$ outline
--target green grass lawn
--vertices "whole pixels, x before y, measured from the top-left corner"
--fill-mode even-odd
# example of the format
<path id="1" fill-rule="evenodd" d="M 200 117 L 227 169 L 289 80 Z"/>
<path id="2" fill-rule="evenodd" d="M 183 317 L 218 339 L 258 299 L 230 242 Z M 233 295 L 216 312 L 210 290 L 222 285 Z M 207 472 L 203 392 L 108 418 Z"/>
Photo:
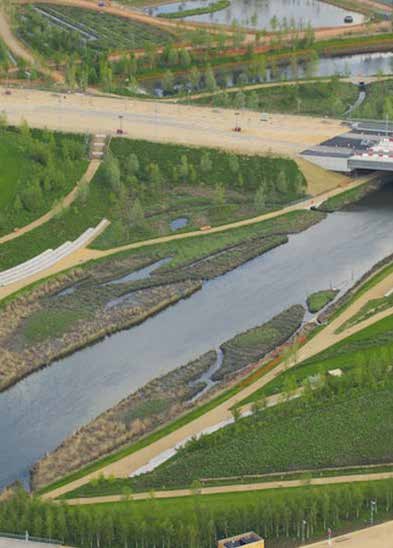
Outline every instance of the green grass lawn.
<path id="1" fill-rule="evenodd" d="M 358 95 L 358 89 L 355 85 L 334 80 L 309 83 L 305 82 L 296 84 L 268 87 L 263 87 L 253 90 L 246 89 L 236 92 L 229 91 L 217 95 L 202 97 L 193 101 L 195 104 L 213 105 L 217 107 L 238 108 L 245 106 L 250 109 L 265 112 L 275 112 L 296 114 L 342 116 L 349 106 L 354 103 Z"/>
<path id="2" fill-rule="evenodd" d="M 9 233 L 17 227 L 22 227 L 50 210 L 54 203 L 69 193 L 83 175 L 88 165 L 85 140 L 83 136 L 57 134 L 35 130 L 28 136 L 24 136 L 21 131 L 2 128 L 0 132 L 0 164 L 2 168 L 0 172 L 0 235 Z M 69 147 L 72 155 L 64 152 L 64 147 Z M 67 175 L 63 173 L 66 168 Z"/>
<path id="3" fill-rule="evenodd" d="M 319 312 L 322 309 L 330 302 L 334 299 L 338 292 L 337 290 L 323 290 L 314 293 L 307 297 L 307 305 L 310 312 L 313 313 Z"/>

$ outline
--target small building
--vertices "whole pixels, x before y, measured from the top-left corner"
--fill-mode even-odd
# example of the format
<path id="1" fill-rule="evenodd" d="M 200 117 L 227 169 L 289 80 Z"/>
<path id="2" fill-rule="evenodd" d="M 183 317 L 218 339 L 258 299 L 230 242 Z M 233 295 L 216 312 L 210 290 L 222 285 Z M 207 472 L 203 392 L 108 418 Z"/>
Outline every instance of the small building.
<path id="1" fill-rule="evenodd" d="M 260 536 L 253 532 L 249 532 L 242 534 L 224 539 L 218 541 L 217 548 L 236 548 L 244 546 L 247 546 L 247 548 L 264 548 L 264 540 Z"/>

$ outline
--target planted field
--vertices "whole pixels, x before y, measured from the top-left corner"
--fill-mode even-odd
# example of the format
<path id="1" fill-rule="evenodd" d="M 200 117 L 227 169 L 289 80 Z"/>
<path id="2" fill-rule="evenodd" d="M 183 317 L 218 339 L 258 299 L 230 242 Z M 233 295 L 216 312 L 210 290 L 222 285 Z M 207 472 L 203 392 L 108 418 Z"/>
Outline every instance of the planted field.
<path id="1" fill-rule="evenodd" d="M 323 290 L 314 293 L 307 297 L 307 303 L 308 309 L 311 313 L 315 313 L 321 310 L 330 302 L 335 298 L 338 293 L 338 290 Z"/>
<path id="2" fill-rule="evenodd" d="M 247 108 L 267 112 L 274 112 L 296 114 L 342 116 L 349 106 L 355 102 L 358 95 L 358 88 L 352 84 L 341 82 L 336 79 L 326 82 L 303 83 L 268 87 L 268 86 L 252 90 L 245 89 L 235 92 L 223 92 L 216 95 L 203 97 L 193 100 L 197 104 L 213 105 L 217 107 L 236 108 Z"/>
<path id="3" fill-rule="evenodd" d="M 67 194 L 75 185 L 82 176 L 87 166 L 86 153 L 86 143 L 84 137 L 49 133 L 38 131 L 31 132 L 27 127 L 16 130 L 0 128 L 0 164 L 2 168 L 0 174 L 0 235 L 8 233 L 16 227 L 22 227 L 40 216 L 51 208 L 55 202 Z"/>
<path id="4" fill-rule="evenodd" d="M 19 36 L 30 46 L 46 57 L 53 58 L 60 55 L 69 55 L 76 54 L 85 60 L 88 52 L 103 51 L 114 51 L 131 50 L 145 47 L 147 45 L 161 45 L 173 40 L 174 35 L 157 27 L 148 25 L 123 18 L 73 7 L 38 4 L 37 5 L 24 7 L 19 10 L 17 18 Z"/>
<path id="5" fill-rule="evenodd" d="M 306 405 L 303 399 L 291 401 L 239 421 L 213 434 L 191 441 L 172 458 L 152 472 L 133 478 L 134 489 L 144 490 L 190 485 L 195 479 L 233 476 L 282 471 L 374 463 L 391 462 L 393 455 L 393 425 L 389 418 L 393 412 L 392 385 L 391 381 L 388 385 L 362 389 L 326 399 L 321 397 Z"/>
<path id="6" fill-rule="evenodd" d="M 170 223 L 178 217 L 188 217 L 189 223 L 184 230 L 196 229 L 207 224 L 218 224 L 245 217 L 250 217 L 301 196 L 304 191 L 304 179 L 295 163 L 291 160 L 261 156 L 251 157 L 228 155 L 219 151 L 134 141 L 112 139 L 112 153 L 100 169 L 89 187 L 70 208 L 46 225 L 3 245 L 0 260 L 0 268 L 10 267 L 32 257 L 42 251 L 74 239 L 90 226 L 95 226 L 104 217 L 114 221 L 94 245 L 105 249 L 129 242 L 147 239 L 173 232 Z M 270 227 L 278 227 L 272 234 L 286 234 L 323 218 L 323 214 L 316 212 L 300 213 L 287 218 L 292 220 L 287 226 L 285 219 L 262 227 L 263 235 L 271 236 Z M 217 249 L 233 242 L 232 236 L 223 235 L 215 239 L 203 238 L 204 242 L 176 246 L 177 255 L 191 260 L 215 249 L 208 242 L 218 242 Z M 252 228 L 239 233 L 245 239 L 261 232 Z M 231 176 L 228 171 L 230 165 L 238 172 L 236 176 Z M 240 243 L 241 237 L 234 242 Z"/>

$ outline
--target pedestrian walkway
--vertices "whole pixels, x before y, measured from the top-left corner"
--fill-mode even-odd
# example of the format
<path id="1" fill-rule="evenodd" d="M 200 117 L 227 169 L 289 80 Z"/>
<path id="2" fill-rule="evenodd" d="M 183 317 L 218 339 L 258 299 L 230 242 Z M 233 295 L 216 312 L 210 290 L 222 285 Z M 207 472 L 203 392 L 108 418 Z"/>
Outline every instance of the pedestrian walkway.
<path id="1" fill-rule="evenodd" d="M 346 534 L 332 539 L 330 545 L 328 540 L 309 545 L 307 545 L 307 548 L 320 548 L 332 546 L 345 546 L 345 548 L 393 548 L 393 520 L 379 525 L 351 533 Z"/>

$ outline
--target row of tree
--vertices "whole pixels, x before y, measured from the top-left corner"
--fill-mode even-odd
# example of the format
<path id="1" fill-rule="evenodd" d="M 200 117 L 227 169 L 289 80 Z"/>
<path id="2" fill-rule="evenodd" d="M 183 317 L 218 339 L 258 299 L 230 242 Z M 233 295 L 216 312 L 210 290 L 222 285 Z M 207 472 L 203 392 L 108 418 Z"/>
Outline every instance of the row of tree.
<path id="1" fill-rule="evenodd" d="M 173 504 L 167 513 L 152 492 L 151 499 L 142 504 L 136 504 L 130 501 L 126 504 L 102 508 L 96 507 L 74 507 L 46 502 L 30 497 L 21 490 L 0 504 L 0 531 L 23 534 L 27 531 L 37 537 L 55 538 L 78 547 L 101 548 L 214 548 L 218 539 L 249 530 L 254 530 L 266 539 L 276 538 L 306 540 L 319 535 L 325 535 L 328 528 L 336 530 L 350 522 L 368 521 L 378 517 L 378 513 L 387 517 L 393 510 L 393 480 L 386 480 L 375 483 L 337 486 L 327 486 L 323 488 L 305 488 L 291 492 L 286 490 L 285 496 L 276 493 L 268 495 L 254 493 L 238 502 L 235 496 L 232 502 L 227 501 L 211 505 L 209 499 L 200 497 L 198 487 L 194 488 L 193 500 L 177 506 Z"/>

